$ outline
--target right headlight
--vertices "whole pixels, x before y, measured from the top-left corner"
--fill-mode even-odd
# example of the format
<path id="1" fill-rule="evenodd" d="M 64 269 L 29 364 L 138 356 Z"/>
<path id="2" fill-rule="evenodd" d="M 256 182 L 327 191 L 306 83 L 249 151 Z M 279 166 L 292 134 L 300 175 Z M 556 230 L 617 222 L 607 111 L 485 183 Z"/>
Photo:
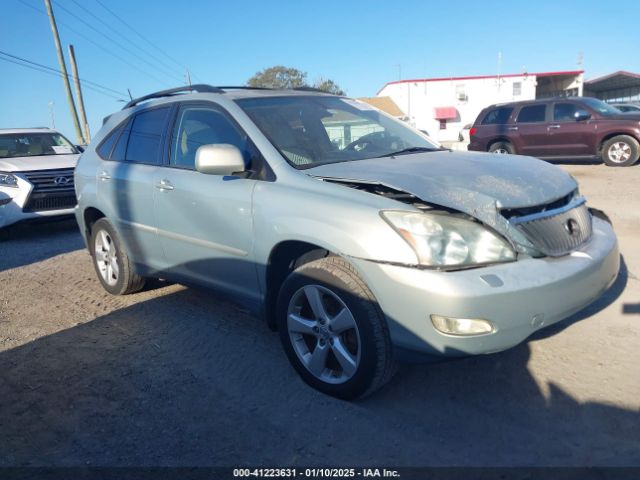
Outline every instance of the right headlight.
<path id="1" fill-rule="evenodd" d="M 437 267 L 466 266 L 513 261 L 516 257 L 515 252 L 506 240 L 477 222 L 447 215 L 401 211 L 382 211 L 381 215 L 405 240 L 413 248 L 421 265 Z"/>
<path id="2" fill-rule="evenodd" d="M 16 188 L 18 187 L 17 182 L 17 178 L 14 174 L 4 172 L 0 172 L 0 186 L 5 187 L 12 187 Z"/>

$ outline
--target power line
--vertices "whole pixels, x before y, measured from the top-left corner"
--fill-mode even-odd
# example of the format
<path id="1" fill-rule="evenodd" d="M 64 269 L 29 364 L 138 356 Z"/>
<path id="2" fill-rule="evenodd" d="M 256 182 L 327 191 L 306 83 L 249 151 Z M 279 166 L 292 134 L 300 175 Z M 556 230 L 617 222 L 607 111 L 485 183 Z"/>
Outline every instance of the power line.
<path id="1" fill-rule="evenodd" d="M 169 74 L 174 78 L 178 78 L 180 81 L 183 80 L 172 71 L 169 72 L 162 69 L 155 64 L 150 62 L 142 56 L 138 54 L 125 45 L 95 27 L 71 11 L 59 2 L 55 0 L 52 0 L 55 5 L 67 13 L 81 22 L 87 27 L 96 32 L 123 50 L 134 56 L 141 61 L 165 75 Z"/>
<path id="2" fill-rule="evenodd" d="M 119 31 L 116 31 L 113 26 L 104 21 L 103 19 L 96 15 L 76 0 L 71 0 L 75 5 L 81 9 L 87 14 L 104 25 L 106 27 L 115 34 L 117 34 L 125 39 L 125 36 Z M 156 55 L 145 48 L 134 42 L 128 37 L 126 37 L 128 43 L 137 48 L 146 55 L 154 59 L 160 63 L 170 71 L 173 72 L 174 67 L 170 65 Z"/>
<path id="3" fill-rule="evenodd" d="M 45 69 L 61 74 L 63 73 L 59 70 L 45 65 L 14 55 L 4 51 L 0 50 L 0 54 L 4 55 L 23 62 Z M 91 85 L 114 93 L 118 95 L 123 95 L 123 93 L 118 91 L 102 85 L 95 82 L 84 79 L 79 79 L 82 83 Z"/>
<path id="4" fill-rule="evenodd" d="M 47 70 L 27 64 L 23 63 L 4 57 L 0 57 L 0 60 L 18 65 L 27 68 L 43 73 L 49 74 L 57 77 L 61 77 L 63 76 L 62 72 L 58 71 L 51 71 Z M 104 92 L 98 89 L 88 85 L 84 85 L 88 89 L 112 98 L 116 100 L 121 100 L 121 99 L 110 94 Z"/>
<path id="5" fill-rule="evenodd" d="M 165 81 L 160 79 L 154 75 L 141 69 L 134 64 L 128 61 L 112 51 L 96 42 L 94 40 L 79 32 L 67 24 L 62 22 L 58 22 L 58 23 L 82 38 L 91 43 L 100 49 L 112 56 L 118 59 L 132 68 L 164 85 L 168 85 Z M 41 14 L 46 16 L 47 14 L 43 11 L 36 7 L 27 3 L 23 0 L 16 0 L 24 5 Z"/>
<path id="6" fill-rule="evenodd" d="M 94 0 L 101 6 L 109 13 L 148 44 L 155 49 L 161 53 L 167 58 L 173 62 L 177 65 L 182 69 L 186 70 L 188 68 L 165 51 L 157 46 L 140 33 L 132 26 L 104 4 L 101 0 Z M 197 75 L 193 74 L 194 77 L 199 80 Z"/>

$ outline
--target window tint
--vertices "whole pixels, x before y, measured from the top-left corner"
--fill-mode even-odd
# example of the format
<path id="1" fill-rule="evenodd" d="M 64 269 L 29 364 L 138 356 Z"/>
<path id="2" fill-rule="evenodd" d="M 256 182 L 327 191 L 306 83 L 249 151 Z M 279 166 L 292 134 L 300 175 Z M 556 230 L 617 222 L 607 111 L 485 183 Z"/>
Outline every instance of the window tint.
<path id="1" fill-rule="evenodd" d="M 182 108 L 178 116 L 172 137 L 170 164 L 175 166 L 194 169 L 196 151 L 200 146 L 210 144 L 230 144 L 239 148 L 243 155 L 248 167 L 250 156 L 250 146 L 247 136 L 236 127 L 223 113 L 211 108 L 203 107 L 188 106 Z"/>
<path id="2" fill-rule="evenodd" d="M 136 115 L 133 121 L 126 151 L 126 161 L 145 163 L 160 163 L 160 159 L 162 136 L 168 112 L 170 107 L 164 107 L 142 112 Z"/>
<path id="3" fill-rule="evenodd" d="M 575 117 L 574 115 L 579 106 L 573 103 L 556 103 L 554 106 L 554 120 L 559 122 L 566 121 L 575 121 Z"/>
<path id="4" fill-rule="evenodd" d="M 517 123 L 525 123 L 544 122 L 545 120 L 546 104 L 542 104 L 540 105 L 532 105 L 523 107 L 520 111 L 517 118 Z"/>
<path id="5" fill-rule="evenodd" d="M 503 124 L 507 122 L 514 108 L 508 107 L 501 107 L 490 111 L 487 113 L 482 122 L 483 125 L 496 124 Z"/>
<path id="6" fill-rule="evenodd" d="M 97 149 L 97 152 L 100 157 L 104 159 L 109 159 L 113 147 L 126 125 L 124 124 L 110 132 Z"/>

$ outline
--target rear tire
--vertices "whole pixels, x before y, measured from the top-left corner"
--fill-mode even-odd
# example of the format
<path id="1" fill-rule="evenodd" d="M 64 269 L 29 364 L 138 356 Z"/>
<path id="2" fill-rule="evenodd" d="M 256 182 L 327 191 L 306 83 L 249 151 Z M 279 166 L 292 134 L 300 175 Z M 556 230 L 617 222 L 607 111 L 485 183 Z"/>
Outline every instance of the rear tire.
<path id="1" fill-rule="evenodd" d="M 282 286 L 277 303 L 277 319 L 280 338 L 287 357 L 302 379 L 309 385 L 326 394 L 343 399 L 353 399 L 370 394 L 388 382 L 395 372 L 397 364 L 394 358 L 386 320 L 370 290 L 349 263 L 340 257 L 330 256 L 303 265 L 291 273 Z"/>
<path id="2" fill-rule="evenodd" d="M 488 152 L 498 154 L 515 154 L 515 150 L 510 142 L 498 141 L 490 145 Z"/>
<path id="3" fill-rule="evenodd" d="M 145 279 L 134 272 L 132 263 L 125 246 L 116 231 L 106 218 L 101 218 L 93 224 L 91 231 L 90 251 L 98 278 L 105 290 L 114 295 L 123 295 L 137 292 L 144 287 Z"/>
<path id="4" fill-rule="evenodd" d="M 604 142 L 602 149 L 602 159 L 607 166 L 618 167 L 630 166 L 637 162 L 640 152 L 640 145 L 636 139 L 627 135 L 619 135 Z"/>

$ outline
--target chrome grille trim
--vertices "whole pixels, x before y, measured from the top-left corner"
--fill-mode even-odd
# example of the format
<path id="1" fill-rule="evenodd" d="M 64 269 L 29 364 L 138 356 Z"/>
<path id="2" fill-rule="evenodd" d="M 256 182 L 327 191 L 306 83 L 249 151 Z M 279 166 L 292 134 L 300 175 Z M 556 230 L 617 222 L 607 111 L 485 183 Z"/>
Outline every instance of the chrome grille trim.
<path id="1" fill-rule="evenodd" d="M 63 192 L 74 192 L 74 168 L 66 168 L 64 169 L 29 171 L 21 173 L 27 180 L 35 186 L 32 193 Z M 68 183 L 60 185 L 55 182 L 55 179 L 61 177 L 68 179 Z"/>
<path id="2" fill-rule="evenodd" d="M 584 198 L 579 198 L 564 207 L 550 211 L 542 212 L 524 217 L 515 218 L 510 221 L 517 229 L 523 233 L 532 244 L 544 254 L 550 256 L 560 256 L 565 255 L 579 248 L 590 240 L 592 233 L 592 217 L 586 205 Z"/>
<path id="3" fill-rule="evenodd" d="M 65 168 L 63 169 L 55 169 L 20 172 L 29 182 L 33 184 L 33 189 L 27 199 L 23 208 L 23 212 L 32 212 L 73 208 L 76 204 L 76 200 L 74 182 L 74 168 Z M 57 178 L 65 178 L 67 183 L 56 183 Z"/>

